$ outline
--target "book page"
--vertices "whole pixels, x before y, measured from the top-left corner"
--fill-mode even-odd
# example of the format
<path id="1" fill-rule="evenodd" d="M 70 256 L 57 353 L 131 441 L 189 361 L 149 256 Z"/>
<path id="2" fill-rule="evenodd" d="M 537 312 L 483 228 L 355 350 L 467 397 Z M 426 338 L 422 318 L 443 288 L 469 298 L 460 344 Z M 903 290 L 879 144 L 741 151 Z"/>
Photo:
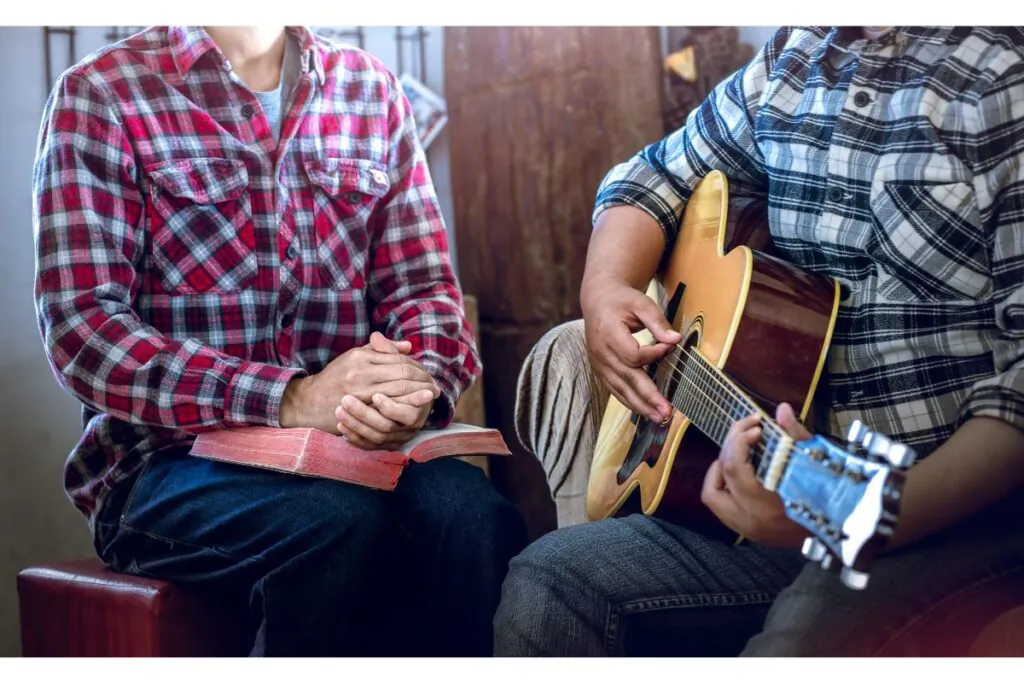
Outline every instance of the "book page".
<path id="1" fill-rule="evenodd" d="M 398 451 L 408 454 L 419 445 L 439 437 L 454 434 L 492 431 L 488 428 L 484 428 L 461 423 L 452 423 L 446 429 L 422 430 L 414 436 L 401 447 Z"/>

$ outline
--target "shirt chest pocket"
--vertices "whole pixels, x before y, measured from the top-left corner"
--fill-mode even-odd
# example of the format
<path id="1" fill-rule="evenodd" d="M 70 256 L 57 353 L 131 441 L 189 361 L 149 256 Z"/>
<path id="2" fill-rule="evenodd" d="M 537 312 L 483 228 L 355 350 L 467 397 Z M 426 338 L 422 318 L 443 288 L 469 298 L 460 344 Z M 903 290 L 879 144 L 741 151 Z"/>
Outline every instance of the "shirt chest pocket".
<path id="1" fill-rule="evenodd" d="M 246 167 L 243 161 L 219 158 L 191 158 L 160 163 L 146 169 L 150 192 L 147 209 L 150 227 L 152 262 L 160 285 L 167 294 L 227 293 L 246 289 L 255 282 L 258 266 Z"/>
<path id="2" fill-rule="evenodd" d="M 365 277 L 372 238 L 372 219 L 379 203 L 391 188 L 387 174 L 376 164 L 364 160 L 327 158 L 306 161 L 304 167 L 312 188 L 313 198 L 313 219 L 316 238 L 321 284 L 334 289 L 362 289 L 365 285 Z"/>
<path id="3" fill-rule="evenodd" d="M 870 250 L 879 267 L 878 278 L 879 293 L 891 300 L 944 301 L 979 300 L 991 293 L 991 281 L 987 241 L 982 227 L 973 187 L 969 182 L 930 182 L 890 180 L 876 183 L 871 192 L 871 205 L 875 228 Z"/>

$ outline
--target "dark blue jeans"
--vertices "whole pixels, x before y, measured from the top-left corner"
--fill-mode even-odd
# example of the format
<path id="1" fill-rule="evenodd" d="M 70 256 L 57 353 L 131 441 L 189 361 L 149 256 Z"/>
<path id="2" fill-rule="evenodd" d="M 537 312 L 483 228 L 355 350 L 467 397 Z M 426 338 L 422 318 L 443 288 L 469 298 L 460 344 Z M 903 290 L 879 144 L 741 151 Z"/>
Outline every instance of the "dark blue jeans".
<path id="1" fill-rule="evenodd" d="M 450 457 L 407 468 L 394 492 L 384 493 L 333 481 L 291 475 L 194 458 L 181 450 L 154 454 L 136 478 L 115 489 L 96 527 L 97 552 L 114 570 L 195 585 L 253 615 L 254 656 L 434 655 L 488 656 L 493 646 L 492 620 L 510 559 L 526 545 L 526 530 L 517 509 L 500 495 L 478 468 Z"/>
<path id="2" fill-rule="evenodd" d="M 837 576 L 803 560 L 799 552 L 771 550 L 751 544 L 735 546 L 709 540 L 694 532 L 640 515 L 566 527 L 540 538 L 512 561 L 495 623 L 495 656 L 968 656 L 970 646 L 984 626 L 1007 609 L 1024 604 L 1024 495 L 1015 496 L 938 535 L 878 559 L 866 591 L 846 589 Z"/>

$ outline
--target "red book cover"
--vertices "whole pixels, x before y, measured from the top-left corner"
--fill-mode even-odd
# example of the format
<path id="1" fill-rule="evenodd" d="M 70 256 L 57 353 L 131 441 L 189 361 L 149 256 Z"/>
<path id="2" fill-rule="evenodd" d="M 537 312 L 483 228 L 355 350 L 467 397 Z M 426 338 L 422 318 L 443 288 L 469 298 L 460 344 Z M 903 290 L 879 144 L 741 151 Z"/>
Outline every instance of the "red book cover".
<path id="1" fill-rule="evenodd" d="M 382 490 L 393 490 L 408 462 L 426 462 L 438 457 L 480 455 L 509 455 L 510 451 L 498 430 L 455 423 L 444 429 L 421 431 L 398 450 L 365 450 L 352 444 L 344 438 L 311 428 L 295 428 L 251 427 L 205 432 L 196 438 L 190 453 L 194 456 L 308 476 L 328 478 Z"/>

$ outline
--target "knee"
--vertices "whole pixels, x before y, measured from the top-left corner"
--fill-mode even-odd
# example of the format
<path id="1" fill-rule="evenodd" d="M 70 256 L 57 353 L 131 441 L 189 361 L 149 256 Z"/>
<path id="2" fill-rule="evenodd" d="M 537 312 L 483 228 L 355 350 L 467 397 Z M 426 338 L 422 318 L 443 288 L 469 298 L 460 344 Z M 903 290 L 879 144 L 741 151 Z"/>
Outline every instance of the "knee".
<path id="1" fill-rule="evenodd" d="M 574 584 L 571 551 L 559 541 L 563 530 L 549 533 L 534 542 L 510 562 L 509 569 L 502 586 L 500 602 L 493 621 L 496 656 L 528 656 L 546 654 L 561 638 L 558 631 L 573 631 L 573 605 L 577 604 L 582 609 L 586 603 L 573 597 L 574 592 L 583 587 Z"/>
<path id="2" fill-rule="evenodd" d="M 574 320 L 555 327 L 547 332 L 529 351 L 518 376 L 515 412 L 515 425 L 518 438 L 530 453 L 540 455 L 539 448 L 545 441 L 545 432 L 554 424 L 562 424 L 570 414 L 584 415 L 587 411 L 574 410 L 569 406 L 587 406 L 590 410 L 602 411 L 609 395 L 591 369 L 586 349 L 584 321 Z"/>
<path id="3" fill-rule="evenodd" d="M 525 359 L 518 378 L 518 398 L 528 402 L 539 403 L 554 396 L 563 384 L 586 384 L 584 380 L 589 368 L 589 360 L 586 350 L 584 322 L 580 318 L 558 325 L 547 332 L 530 350 Z"/>
<path id="4" fill-rule="evenodd" d="M 525 524 L 516 506 L 499 493 L 479 468 L 454 458 L 443 458 L 424 465 L 417 465 L 415 472 L 409 469 L 404 476 L 410 475 L 405 494 L 412 497 L 413 517 L 422 523 L 424 532 L 443 541 L 465 557 L 497 557 L 504 565 L 526 545 Z"/>

